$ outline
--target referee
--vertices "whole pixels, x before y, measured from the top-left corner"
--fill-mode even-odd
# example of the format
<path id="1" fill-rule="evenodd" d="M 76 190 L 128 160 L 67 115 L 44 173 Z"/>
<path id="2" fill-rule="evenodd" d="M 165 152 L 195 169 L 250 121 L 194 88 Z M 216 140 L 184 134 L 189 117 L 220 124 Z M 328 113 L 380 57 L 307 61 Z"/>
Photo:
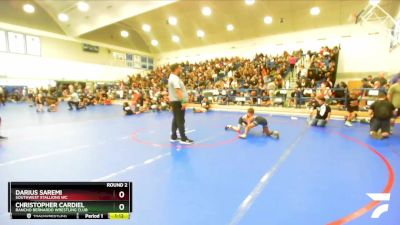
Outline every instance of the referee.
<path id="1" fill-rule="evenodd" d="M 171 142 L 178 142 L 178 141 L 182 144 L 192 144 L 195 142 L 189 139 L 185 134 L 185 104 L 188 99 L 188 95 L 185 87 L 182 81 L 179 77 L 182 71 L 182 70 L 179 64 L 174 64 L 170 66 L 171 73 L 168 80 L 168 88 L 170 104 L 173 114 L 172 127 Z M 180 140 L 178 139 L 177 134 L 177 129 L 179 130 Z"/>

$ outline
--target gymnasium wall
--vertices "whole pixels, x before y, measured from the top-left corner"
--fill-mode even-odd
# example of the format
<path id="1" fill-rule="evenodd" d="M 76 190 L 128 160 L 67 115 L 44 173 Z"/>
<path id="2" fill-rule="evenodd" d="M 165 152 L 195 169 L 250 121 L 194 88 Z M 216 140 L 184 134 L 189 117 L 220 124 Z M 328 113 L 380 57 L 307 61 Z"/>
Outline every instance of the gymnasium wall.
<path id="1" fill-rule="evenodd" d="M 400 46 L 397 46 L 389 55 L 390 59 L 390 63 L 391 71 L 393 71 L 393 73 L 400 73 Z"/>
<path id="2" fill-rule="evenodd" d="M 151 56 L 149 53 L 131 50 L 105 44 L 72 38 L 61 35 L 3 23 L 0 23 L 0 29 L 10 31 L 12 31 L 39 36 L 41 39 L 41 56 L 32 56 L 0 52 L 0 84 L 8 84 L 13 83 L 17 84 L 24 83 L 28 80 L 33 79 L 38 81 L 55 80 L 95 80 L 106 81 L 117 80 L 122 78 L 129 74 L 145 73 L 145 70 L 129 68 L 123 63 L 116 61 L 112 56 L 112 52 L 134 53 L 146 56 Z M 82 43 L 86 43 L 99 46 L 99 53 L 91 53 L 82 51 Z"/>
<path id="3" fill-rule="evenodd" d="M 160 54 L 155 56 L 155 61 L 160 65 L 175 62 L 186 61 L 197 62 L 217 57 L 222 57 L 239 56 L 248 58 L 252 57 L 257 53 L 280 54 L 285 50 L 297 50 L 301 48 L 304 50 L 319 50 L 321 46 L 329 46 L 340 45 L 341 48 L 338 71 L 338 78 L 344 80 L 353 79 L 357 79 L 365 74 L 374 73 L 381 71 L 386 71 L 391 73 L 400 69 L 398 64 L 391 60 L 399 52 L 389 52 L 389 42 L 387 38 L 383 33 L 382 28 L 378 26 L 372 26 L 368 27 L 359 25 L 352 24 L 347 25 L 309 30 L 265 37 L 202 47 L 182 50 Z"/>
<path id="4" fill-rule="evenodd" d="M 400 45 L 391 52 L 390 53 L 390 64 L 393 71 L 396 72 L 400 73 Z M 400 8 L 399 6 L 398 12 L 396 17 L 396 21 L 400 21 Z"/>

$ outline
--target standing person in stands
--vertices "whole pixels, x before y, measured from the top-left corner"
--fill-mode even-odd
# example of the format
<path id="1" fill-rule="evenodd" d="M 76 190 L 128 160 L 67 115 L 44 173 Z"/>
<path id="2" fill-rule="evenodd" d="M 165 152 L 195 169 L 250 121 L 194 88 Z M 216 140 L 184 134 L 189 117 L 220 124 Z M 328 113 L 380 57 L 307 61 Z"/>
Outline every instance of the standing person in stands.
<path id="1" fill-rule="evenodd" d="M 294 70 L 297 60 L 297 58 L 293 55 L 292 54 L 289 58 L 290 68 L 291 76 L 293 79 Z"/>
<path id="2" fill-rule="evenodd" d="M 372 86 L 370 82 L 367 78 L 363 78 L 362 81 L 362 87 L 363 89 L 367 89 L 372 88 Z"/>
<path id="3" fill-rule="evenodd" d="M 371 87 L 373 86 L 373 82 L 372 81 L 373 79 L 372 75 L 368 75 L 367 78 L 365 78 L 368 83 Z"/>
<path id="4" fill-rule="evenodd" d="M 175 142 L 180 141 L 181 144 L 192 144 L 195 142 L 188 138 L 185 133 L 185 111 L 186 107 L 185 104 L 188 100 L 188 94 L 186 90 L 185 86 L 179 76 L 181 74 L 182 70 L 179 64 L 174 64 L 170 66 L 171 73 L 168 80 L 168 88 L 170 104 L 172 109 L 173 116 L 172 125 L 171 142 Z M 178 138 L 177 134 L 177 130 L 179 130 L 180 140 Z"/>
<path id="5" fill-rule="evenodd" d="M 395 83 L 391 86 L 388 92 L 388 100 L 393 104 L 396 109 L 396 116 L 395 114 L 393 119 L 392 117 L 391 124 L 391 130 L 392 132 L 395 124 L 395 122 L 396 118 L 400 116 L 400 79 L 397 79 Z"/>
<path id="6" fill-rule="evenodd" d="M 378 73 L 380 74 L 372 80 L 373 85 L 376 81 L 380 81 L 379 82 L 382 87 L 386 85 L 387 83 L 387 79 L 385 78 L 385 74 L 384 72 L 380 72 L 382 73 Z"/>
<path id="7" fill-rule="evenodd" d="M 378 100 L 376 101 L 370 106 L 369 113 L 371 117 L 370 124 L 370 134 L 373 138 L 378 139 L 386 138 L 389 137 L 390 133 L 390 121 L 393 116 L 395 113 L 395 108 L 393 104 L 387 100 L 386 94 L 383 92 L 379 92 L 378 96 Z M 380 134 L 378 131 L 381 130 Z"/>
<path id="8" fill-rule="evenodd" d="M 329 105 L 325 102 L 325 98 L 322 96 L 320 96 L 316 98 L 316 100 L 318 104 L 314 106 L 314 110 L 312 112 L 310 116 L 309 123 L 309 125 L 314 126 L 325 127 L 328 122 L 330 118 L 331 113 L 331 109 Z"/>
<path id="9" fill-rule="evenodd" d="M 370 82 L 367 78 L 363 78 L 362 81 L 362 85 L 361 89 L 362 87 L 361 93 L 362 91 L 362 96 L 368 96 L 368 90 L 365 89 L 371 89 L 372 87 L 372 86 Z"/>

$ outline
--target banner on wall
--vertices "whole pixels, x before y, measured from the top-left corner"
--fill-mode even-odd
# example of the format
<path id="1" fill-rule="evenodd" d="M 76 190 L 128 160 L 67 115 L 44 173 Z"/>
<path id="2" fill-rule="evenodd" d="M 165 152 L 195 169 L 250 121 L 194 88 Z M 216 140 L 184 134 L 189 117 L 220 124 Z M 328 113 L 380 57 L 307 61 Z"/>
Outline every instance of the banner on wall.
<path id="1" fill-rule="evenodd" d="M 390 45 L 390 49 L 392 50 L 398 46 L 399 44 L 400 46 L 400 19 L 398 19 L 395 26 L 392 28 L 391 33 L 392 36 Z"/>
<path id="2" fill-rule="evenodd" d="M 141 56 L 139 55 L 134 55 L 133 61 L 134 67 L 135 68 L 141 68 Z"/>
<path id="3" fill-rule="evenodd" d="M 12 32 L 8 32 L 8 39 L 9 49 L 11 53 L 25 54 L 25 39 L 23 34 L 19 33 Z"/>
<path id="4" fill-rule="evenodd" d="M 153 58 L 148 58 L 147 63 L 148 61 L 148 68 L 149 70 L 153 70 L 154 66 L 154 64 L 153 66 L 154 62 Z"/>
<path id="5" fill-rule="evenodd" d="M 113 59 L 116 60 L 121 61 L 125 61 L 126 59 L 126 55 L 123 53 L 116 52 L 112 52 Z"/>
<path id="6" fill-rule="evenodd" d="M 27 54 L 36 56 L 40 56 L 41 54 L 41 45 L 40 38 L 36 36 L 26 35 L 26 50 Z"/>
<path id="7" fill-rule="evenodd" d="M 2 30 L 0 30 L 0 52 L 6 52 L 7 50 L 7 45 L 6 32 Z"/>
<path id="8" fill-rule="evenodd" d="M 134 64 L 133 66 L 133 55 L 131 54 L 126 54 L 126 66 L 130 68 L 133 68 Z"/>
<path id="9" fill-rule="evenodd" d="M 141 58 L 141 68 L 143 69 L 147 69 L 147 57 L 143 56 Z"/>
<path id="10" fill-rule="evenodd" d="M 129 61 L 133 61 L 133 55 L 131 54 L 126 54 L 126 60 Z"/>

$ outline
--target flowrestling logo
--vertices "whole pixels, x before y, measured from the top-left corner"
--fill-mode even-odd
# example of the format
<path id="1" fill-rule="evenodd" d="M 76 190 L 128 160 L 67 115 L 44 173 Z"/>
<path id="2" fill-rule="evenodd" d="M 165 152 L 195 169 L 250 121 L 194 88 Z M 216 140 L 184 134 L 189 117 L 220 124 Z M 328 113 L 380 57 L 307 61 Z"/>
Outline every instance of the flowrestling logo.
<path id="1" fill-rule="evenodd" d="M 371 215 L 371 218 L 376 219 L 380 218 L 380 217 L 383 213 L 388 212 L 389 208 L 389 204 L 387 203 L 379 205 L 375 208 Z M 367 193 L 367 197 L 368 195 L 372 200 L 377 201 L 385 202 L 389 202 L 390 198 L 390 193 Z"/>

